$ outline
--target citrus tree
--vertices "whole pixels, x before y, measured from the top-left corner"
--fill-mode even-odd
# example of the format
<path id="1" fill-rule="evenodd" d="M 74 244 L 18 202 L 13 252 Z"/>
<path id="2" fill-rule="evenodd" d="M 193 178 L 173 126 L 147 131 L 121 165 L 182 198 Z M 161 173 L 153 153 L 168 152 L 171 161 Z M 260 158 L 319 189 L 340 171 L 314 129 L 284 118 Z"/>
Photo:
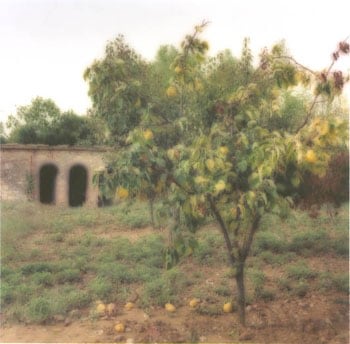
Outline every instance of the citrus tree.
<path id="1" fill-rule="evenodd" d="M 333 64 L 324 72 L 316 73 L 298 63 L 288 55 L 283 45 L 279 44 L 261 54 L 259 66 L 254 67 L 247 40 L 244 44 L 241 58 L 236 60 L 224 55 L 225 66 L 220 60 L 207 62 L 206 53 L 209 45 L 199 37 L 207 22 L 195 27 L 194 34 L 186 36 L 173 62 L 175 73 L 164 91 L 178 109 L 178 117 L 173 119 L 173 126 L 181 129 L 179 138 L 173 146 L 164 146 L 157 141 L 157 122 L 147 115 L 136 129 L 129 133 L 128 146 L 109 160 L 109 171 L 104 175 L 110 190 L 115 190 L 119 198 L 132 198 L 140 196 L 147 190 L 161 197 L 163 203 L 167 205 L 172 222 L 170 243 L 165 253 L 167 267 L 172 266 L 181 256 L 195 247 L 195 232 L 208 218 L 215 219 L 222 234 L 229 264 L 234 272 L 238 292 L 237 303 L 240 322 L 245 326 L 245 301 L 244 268 L 254 238 L 264 214 L 271 212 L 285 214 L 285 209 L 293 204 L 292 196 L 299 187 L 304 170 L 322 175 L 325 171 L 333 148 L 347 141 L 347 123 L 339 119 L 316 116 L 319 100 L 330 102 L 341 92 L 345 79 L 340 72 L 332 70 Z M 307 104 L 300 106 L 297 120 L 292 129 L 272 124 L 268 119 L 281 114 L 285 110 L 284 93 L 298 86 L 312 88 L 314 93 Z M 220 84 L 221 68 L 232 69 L 236 78 L 230 82 L 224 72 L 225 80 Z M 342 41 L 332 59 L 349 53 L 349 45 Z"/>

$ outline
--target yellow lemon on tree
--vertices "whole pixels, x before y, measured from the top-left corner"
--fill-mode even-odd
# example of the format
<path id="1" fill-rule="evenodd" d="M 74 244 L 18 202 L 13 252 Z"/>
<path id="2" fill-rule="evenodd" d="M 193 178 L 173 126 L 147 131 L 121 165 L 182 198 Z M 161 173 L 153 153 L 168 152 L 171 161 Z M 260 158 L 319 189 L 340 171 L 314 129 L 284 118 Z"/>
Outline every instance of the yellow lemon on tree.
<path id="1" fill-rule="evenodd" d="M 192 308 L 196 308 L 200 302 L 201 301 L 197 298 L 193 298 L 195 299 L 191 299 L 189 303 L 189 306 Z"/>
<path id="2" fill-rule="evenodd" d="M 226 313 L 231 313 L 233 311 L 233 307 L 232 303 L 228 302 L 229 303 L 225 303 L 223 306 L 223 311 Z"/>
<path id="3" fill-rule="evenodd" d="M 174 69 L 177 74 L 181 73 L 182 72 L 182 68 L 180 66 L 176 66 L 175 69 Z"/>
<path id="4" fill-rule="evenodd" d="M 208 182 L 208 179 L 202 176 L 196 176 L 194 180 L 196 184 L 204 184 Z"/>
<path id="5" fill-rule="evenodd" d="M 116 332 L 121 333 L 125 332 L 125 325 L 123 323 L 120 323 L 116 324 L 114 328 Z"/>
<path id="6" fill-rule="evenodd" d="M 224 190 L 225 190 L 226 186 L 225 182 L 223 180 L 219 180 L 215 185 L 215 187 L 214 187 L 216 192 L 218 192 L 218 193 Z"/>
<path id="7" fill-rule="evenodd" d="M 143 135 L 144 139 L 148 140 L 152 140 L 154 136 L 152 131 L 149 129 L 148 129 L 144 131 Z"/>
<path id="8" fill-rule="evenodd" d="M 315 153 L 312 149 L 310 149 L 306 152 L 305 156 L 305 160 L 310 163 L 315 163 L 317 161 L 317 157 Z"/>
<path id="9" fill-rule="evenodd" d="M 166 91 L 167 96 L 170 97 L 175 97 L 177 94 L 177 90 L 175 86 L 169 86 Z"/>
<path id="10" fill-rule="evenodd" d="M 209 171 L 213 171 L 214 167 L 215 167 L 215 163 L 213 159 L 207 159 L 206 161 L 206 165 Z"/>
<path id="11" fill-rule="evenodd" d="M 222 146 L 220 147 L 219 148 L 219 153 L 223 155 L 227 155 L 229 151 L 227 146 Z"/>
<path id="12" fill-rule="evenodd" d="M 176 307 L 172 304 L 171 303 L 167 303 L 166 305 L 165 303 L 165 307 L 166 311 L 172 313 L 176 311 Z"/>
<path id="13" fill-rule="evenodd" d="M 134 308 L 135 304 L 134 306 L 134 303 L 131 302 L 127 302 L 124 307 L 126 310 L 130 310 Z"/>
<path id="14" fill-rule="evenodd" d="M 122 187 L 120 187 L 118 188 L 116 193 L 119 198 L 123 199 L 128 197 L 129 193 L 129 192 L 126 188 Z"/>

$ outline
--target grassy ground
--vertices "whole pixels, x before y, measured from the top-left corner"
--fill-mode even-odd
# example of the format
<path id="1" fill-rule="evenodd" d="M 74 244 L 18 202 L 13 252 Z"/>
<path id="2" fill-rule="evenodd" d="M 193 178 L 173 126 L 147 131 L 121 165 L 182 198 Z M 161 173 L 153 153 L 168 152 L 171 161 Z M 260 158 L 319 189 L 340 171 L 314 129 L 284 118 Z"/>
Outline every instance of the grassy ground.
<path id="1" fill-rule="evenodd" d="M 164 270 L 162 251 L 167 239 L 166 231 L 151 228 L 147 204 L 136 204 L 131 207 L 124 205 L 95 209 L 75 208 L 65 209 L 28 203 L 3 203 L 1 210 L 1 308 L 7 322 L 43 323 L 52 321 L 58 316 L 66 316 L 77 310 L 90 309 L 96 300 L 123 303 L 135 293 L 139 295 L 137 305 L 145 310 L 171 302 L 180 307 L 190 298 L 197 297 L 206 302 L 195 311 L 200 315 L 215 316 L 221 313 L 222 304 L 230 299 L 235 288 L 230 269 L 226 266 L 226 257 L 221 236 L 214 224 L 209 223 L 198 232 L 199 247 L 192 256 L 185 259 L 176 267 L 168 271 Z M 311 294 L 326 295 L 337 295 L 332 302 L 347 303 L 349 286 L 348 261 L 348 204 L 340 208 L 336 217 L 332 218 L 323 210 L 318 218 L 310 218 L 306 213 L 295 211 L 284 221 L 272 215 L 266 216 L 258 233 L 249 259 L 246 278 L 249 304 L 260 301 L 268 303 L 278 299 L 298 298 L 302 299 Z"/>

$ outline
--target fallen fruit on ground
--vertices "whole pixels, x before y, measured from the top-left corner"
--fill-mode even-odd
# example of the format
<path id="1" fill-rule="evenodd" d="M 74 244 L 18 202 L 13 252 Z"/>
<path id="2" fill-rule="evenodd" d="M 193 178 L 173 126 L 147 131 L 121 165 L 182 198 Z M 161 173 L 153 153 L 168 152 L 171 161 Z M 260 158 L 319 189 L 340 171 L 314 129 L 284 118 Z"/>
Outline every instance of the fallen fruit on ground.
<path id="1" fill-rule="evenodd" d="M 106 311 L 106 305 L 102 303 L 99 303 L 96 308 L 96 312 L 100 315 L 104 315 Z"/>
<path id="2" fill-rule="evenodd" d="M 134 303 L 131 302 L 127 302 L 124 307 L 126 310 L 130 310 L 134 308 L 135 304 L 134 306 Z"/>
<path id="3" fill-rule="evenodd" d="M 166 311 L 167 311 L 171 313 L 175 312 L 176 311 L 176 307 L 170 303 L 166 303 L 168 304 L 165 304 L 165 307 Z"/>
<path id="4" fill-rule="evenodd" d="M 125 325 L 123 323 L 120 323 L 116 324 L 114 328 L 116 332 L 121 333 L 125 332 Z"/>
<path id="5" fill-rule="evenodd" d="M 189 305 L 192 309 L 193 308 L 197 307 L 200 302 L 201 301 L 197 298 L 193 298 L 195 299 L 190 300 Z"/>
<path id="6" fill-rule="evenodd" d="M 233 309 L 232 303 L 228 302 L 230 303 L 225 303 L 223 306 L 223 311 L 226 313 L 230 313 L 234 310 Z"/>

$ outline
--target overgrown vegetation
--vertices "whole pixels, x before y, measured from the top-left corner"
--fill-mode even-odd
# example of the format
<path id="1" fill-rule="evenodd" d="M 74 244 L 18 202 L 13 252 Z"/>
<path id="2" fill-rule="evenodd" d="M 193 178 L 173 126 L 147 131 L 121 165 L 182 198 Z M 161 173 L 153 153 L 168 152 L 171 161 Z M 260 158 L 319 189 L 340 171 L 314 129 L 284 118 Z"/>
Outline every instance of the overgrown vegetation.
<path id="1" fill-rule="evenodd" d="M 151 223 L 150 218 L 140 227 L 135 221 L 133 211 L 148 214 L 147 203 L 138 203 L 126 214 L 122 210 L 125 205 L 121 204 L 107 208 L 91 209 L 78 208 L 72 209 L 63 209 L 28 203 L 13 203 L 7 202 L 2 204 L 1 277 L 1 308 L 9 321 L 43 323 L 51 321 L 58 315 L 66 317 L 72 312 L 86 310 L 93 306 L 97 299 L 122 305 L 136 290 L 139 296 L 137 303 L 140 308 L 161 307 L 169 301 L 178 306 L 186 305 L 188 298 L 197 297 L 205 302 L 195 311 L 199 314 L 213 316 L 222 314 L 221 305 L 229 299 L 233 289 L 231 272 L 226 266 L 227 256 L 217 249 L 223 240 L 213 222 L 206 224 L 198 233 L 198 246 L 189 259 L 184 260 L 175 268 L 168 271 L 164 269 L 164 257 L 161 253 L 167 241 L 166 231 L 154 230 L 141 237 L 141 231 Z M 307 261 L 311 257 L 331 257 L 347 267 L 348 249 L 339 249 L 338 244 L 348 239 L 348 206 L 339 207 L 337 217 L 329 218 L 326 208 L 321 209 L 320 218 L 315 219 L 300 211 L 293 211 L 290 217 L 284 221 L 273 215 L 267 215 L 263 220 L 263 226 L 254 245 L 254 255 L 248 260 L 247 283 L 248 290 L 247 303 L 253 303 L 258 301 L 271 302 L 277 298 L 301 298 L 311 293 L 348 295 L 348 271 L 340 269 L 330 270 L 326 267 L 312 268 Z M 270 265 L 277 274 L 271 274 L 264 272 Z M 119 235 L 122 220 L 123 235 Z M 18 218 L 18 211 L 24 216 Z M 207 231 L 208 225 L 213 230 Z"/>

